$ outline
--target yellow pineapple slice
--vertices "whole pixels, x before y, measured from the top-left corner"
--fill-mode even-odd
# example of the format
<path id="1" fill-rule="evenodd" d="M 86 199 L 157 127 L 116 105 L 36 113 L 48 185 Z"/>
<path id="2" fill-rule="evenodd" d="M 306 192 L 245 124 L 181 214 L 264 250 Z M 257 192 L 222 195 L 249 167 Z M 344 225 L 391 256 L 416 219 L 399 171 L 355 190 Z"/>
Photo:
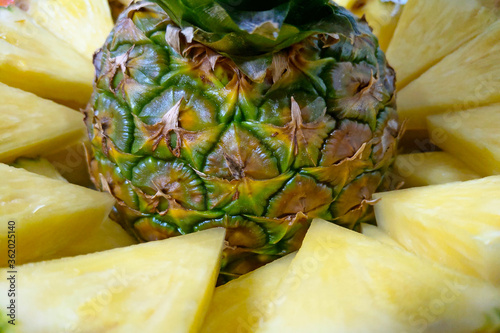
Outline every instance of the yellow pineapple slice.
<path id="1" fill-rule="evenodd" d="M 137 244 L 137 241 L 131 236 L 118 224 L 109 218 L 107 218 L 98 228 L 89 234 L 84 236 L 78 241 L 58 251 L 51 259 L 54 259 L 79 255 L 103 251 Z"/>
<path id="2" fill-rule="evenodd" d="M 473 276 L 482 278 L 500 286 L 500 217 L 500 176 L 492 176 L 483 179 L 422 187 L 377 194 L 376 197 L 382 199 L 375 206 L 377 222 L 382 229 L 395 239 L 407 249 L 426 258 L 434 260 L 462 272 Z"/>
<path id="3" fill-rule="evenodd" d="M 0 82 L 34 93 L 41 97 L 56 100 L 75 107 L 81 107 L 85 106 L 92 92 L 94 69 L 91 61 L 81 55 L 68 44 L 59 39 L 47 30 L 39 25 L 22 10 L 14 6 L 6 7 L 0 7 Z"/>
<path id="4" fill-rule="evenodd" d="M 404 187 L 410 187 L 423 186 L 470 180 L 480 178 L 480 175 L 476 173 L 469 168 L 461 161 L 449 153 L 443 152 L 426 152 L 422 153 L 406 154 L 397 156 L 394 165 L 394 171 L 404 182 Z"/>
<path id="5" fill-rule="evenodd" d="M 365 0 L 356 2 L 360 5 L 354 4 L 351 8 L 352 12 L 360 17 L 365 15 L 367 21 L 372 29 L 374 34 L 378 37 L 380 48 L 384 51 L 386 51 L 390 43 L 402 12 L 403 6 L 390 1 L 374 0 Z"/>
<path id="6" fill-rule="evenodd" d="M 474 39 L 446 57 L 399 92 L 398 97 L 398 111 L 402 119 L 408 119 L 408 129 L 426 129 L 426 116 L 451 111 L 459 111 L 500 102 L 500 42 L 500 19 Z M 452 22 L 458 22 L 462 26 L 466 25 L 455 18 Z"/>
<path id="7" fill-rule="evenodd" d="M 81 236 L 79 240 L 62 249 L 53 255 L 44 257 L 44 259 L 55 259 L 65 257 L 91 253 L 137 244 L 137 241 L 131 236 L 118 224 L 108 217 L 97 229 L 88 234 Z M 28 171 L 54 179 L 61 180 L 67 182 L 50 162 L 45 159 L 35 159 L 19 158 L 12 166 L 24 169 Z"/>
<path id="8" fill-rule="evenodd" d="M 21 333 L 69 332 L 114 333 L 146 332 L 151 333 L 180 333 L 197 332 L 202 322 L 214 290 L 220 264 L 220 258 L 224 240 L 224 229 L 219 228 L 153 242 L 86 255 L 25 265 L 18 267 L 17 279 L 18 301 L 16 332 Z M 0 282 L 0 290 L 8 290 L 8 282 L 4 277 Z M 1 308 L 5 309 L 9 301 L 7 297 L 0 297 Z M 6 270 L 1 270 L 2 277 L 8 276 Z"/>
<path id="9" fill-rule="evenodd" d="M 69 1 L 51 0 L 16 0 L 16 5 L 27 12 L 39 25 L 45 28 L 57 37 L 63 40 L 72 46 L 87 59 L 91 60 L 94 52 L 101 47 L 113 26 L 109 5 L 107 0 L 73 0 Z"/>
<path id="10" fill-rule="evenodd" d="M 67 182 L 67 180 L 63 177 L 61 175 L 53 165 L 47 160 L 43 158 L 34 159 L 24 158 L 18 158 L 12 166 L 19 168 L 22 168 L 30 172 L 45 176 L 49 178 L 61 180 Z"/>
<path id="11" fill-rule="evenodd" d="M 252 333 L 259 325 L 258 321 L 266 312 L 273 310 L 271 300 L 290 264 L 295 256 L 295 254 L 290 254 L 254 271 L 240 277 L 220 287 L 216 288 L 211 304 L 200 333 Z"/>
<path id="12" fill-rule="evenodd" d="M 442 149 L 455 156 L 472 169 L 483 176 L 496 175 L 500 173 L 500 104 L 453 113 L 432 116 L 428 118 L 429 130 L 432 141 Z"/>
<path id="13" fill-rule="evenodd" d="M 357 3 L 359 1 L 357 0 L 336 0 L 332 1 L 339 5 L 346 8 L 347 9 L 352 9 L 353 5 Z"/>
<path id="14" fill-rule="evenodd" d="M 83 115 L 73 110 L 48 100 L 44 100 L 30 93 L 0 83 L 0 113 L 2 117 L 0 124 L 0 162 L 11 162 L 19 156 L 37 157 L 62 148 L 67 145 L 78 142 L 87 134 L 83 121 Z M 6 9 L 0 9 L 0 13 Z"/>
<path id="15" fill-rule="evenodd" d="M 16 263 L 20 264 L 31 261 L 40 260 L 49 257 L 95 230 L 108 215 L 114 203 L 114 199 L 109 194 L 95 191 L 67 183 L 59 180 L 55 180 L 20 169 L 0 164 L 0 216 L 4 227 L 0 231 L 0 248 L 7 249 L 9 235 L 8 222 L 15 225 Z M 0 266 L 6 266 L 8 262 L 8 251 L 0 251 Z"/>
<path id="16" fill-rule="evenodd" d="M 392 40 L 387 51 L 387 57 L 390 64 L 396 69 L 398 81 L 398 87 L 402 88 L 415 79 L 440 60 L 482 32 L 497 19 L 495 0 L 409 0 L 405 6 Z M 440 88 L 448 87 L 449 82 L 436 77 Z M 455 63 L 453 68 L 460 69 L 456 72 L 461 73 L 460 63 Z"/>
<path id="17" fill-rule="evenodd" d="M 500 290 L 480 280 L 467 276 L 420 258 L 402 249 L 387 245 L 360 234 L 325 221 L 315 220 L 311 226 L 300 249 L 280 284 L 273 304 L 275 309 L 262 319 L 264 323 L 254 332 L 261 333 L 267 332 L 362 333 L 413 332 L 440 333 L 446 332 L 469 333 L 483 325 L 485 316 L 500 305 Z"/>
<path id="18" fill-rule="evenodd" d="M 87 137 L 85 139 L 69 147 L 47 155 L 44 157 L 52 164 L 53 164 L 60 174 L 71 183 L 87 187 L 92 187 L 93 185 L 89 173 L 86 152 L 86 148 L 90 143 Z"/>
<path id="19" fill-rule="evenodd" d="M 402 246 L 398 243 L 383 231 L 381 229 L 374 225 L 363 223 L 361 225 L 362 234 L 370 238 L 375 239 L 387 245 L 393 246 L 396 247 L 400 247 Z"/>

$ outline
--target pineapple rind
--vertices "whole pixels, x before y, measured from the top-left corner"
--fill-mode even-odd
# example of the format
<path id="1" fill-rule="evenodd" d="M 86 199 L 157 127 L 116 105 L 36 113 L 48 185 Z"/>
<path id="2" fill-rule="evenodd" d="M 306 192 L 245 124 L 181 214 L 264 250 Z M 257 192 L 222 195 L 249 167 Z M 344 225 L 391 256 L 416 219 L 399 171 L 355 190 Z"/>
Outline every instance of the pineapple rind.
<path id="1" fill-rule="evenodd" d="M 500 287 L 500 236 L 500 176 L 492 176 L 476 180 L 402 190 L 377 194 L 375 197 L 382 200 L 374 206 L 378 225 L 408 250 L 428 259 L 433 260 L 463 273 L 486 280 Z"/>
<path id="2" fill-rule="evenodd" d="M 49 178 L 55 179 L 67 182 L 67 180 L 63 177 L 61 175 L 53 165 L 47 160 L 43 158 L 34 159 L 24 158 L 18 158 L 12 166 L 25 169 L 30 172 L 45 176 Z"/>
<path id="3" fill-rule="evenodd" d="M 328 5 L 322 0 L 308 1 L 297 7 L 293 1 L 288 15 L 309 8 L 320 16 L 319 8 L 326 7 L 319 32 L 328 28 L 328 33 L 302 39 L 303 33 L 292 33 L 293 39 L 288 39 L 288 33 L 297 30 L 285 24 L 279 39 L 262 42 L 271 36 L 258 29 L 254 35 L 242 30 L 250 22 L 243 12 L 233 15 L 238 24 L 229 19 L 212 26 L 210 34 L 227 35 L 227 28 L 236 30 L 235 34 L 216 42 L 208 41 L 200 29 L 194 28 L 192 41 L 189 27 L 177 22 L 181 12 L 195 14 L 186 4 L 153 0 L 147 3 L 136 4 L 125 10 L 102 50 L 96 56 L 96 89 L 85 113 L 92 149 L 90 158 L 91 174 L 97 188 L 115 193 L 119 203 L 116 208 L 123 222 L 144 241 L 220 226 L 227 227 L 230 235 L 223 262 L 225 276 L 236 277 L 277 257 L 296 251 L 311 220 L 318 216 L 351 228 L 368 214 L 371 194 L 379 187 L 396 151 L 400 128 L 394 103 L 394 75 L 367 24 L 336 5 Z M 273 17 L 281 17 L 281 7 L 272 9 Z M 244 50 L 248 46 L 251 57 L 238 57 Z M 195 15 L 206 24 L 214 18 Z M 271 53 L 257 54 L 260 48 L 275 50 Z M 318 22 L 311 16 L 307 16 L 313 27 Z M 223 8 L 214 1 L 214 8 Z M 287 43 L 295 43 L 285 50 Z"/>
<path id="4" fill-rule="evenodd" d="M 85 137 L 84 139 L 69 147 L 44 156 L 58 171 L 61 175 L 71 183 L 87 187 L 94 187 L 90 179 L 87 160 L 86 151 L 90 145 L 89 140 Z"/>
<path id="5" fill-rule="evenodd" d="M 35 157 L 57 151 L 82 139 L 85 135 L 85 127 L 83 123 L 83 115 L 73 110 L 48 100 L 40 98 L 30 93 L 0 83 L 0 110 L 3 118 L 0 124 L 0 162 L 11 162 L 20 156 Z"/>
<path id="6" fill-rule="evenodd" d="M 453 113 L 432 116 L 428 118 L 429 133 L 432 140 L 439 147 L 458 158 L 465 164 L 480 175 L 485 176 L 496 175 L 500 174 L 500 136 L 498 135 L 500 130 L 500 104 L 495 104 L 490 106 Z"/>

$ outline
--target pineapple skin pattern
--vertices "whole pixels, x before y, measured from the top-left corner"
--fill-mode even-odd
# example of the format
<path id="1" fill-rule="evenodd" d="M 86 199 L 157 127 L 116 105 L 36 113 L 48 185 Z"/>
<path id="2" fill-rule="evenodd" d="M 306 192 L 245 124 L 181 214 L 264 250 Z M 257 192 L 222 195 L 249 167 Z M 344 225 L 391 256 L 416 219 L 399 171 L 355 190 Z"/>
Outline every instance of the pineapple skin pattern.
<path id="1" fill-rule="evenodd" d="M 106 42 L 93 58 L 96 71 L 93 97 L 84 113 L 92 148 L 89 158 L 91 175 L 98 189 L 109 192 L 117 199 L 115 213 L 126 229 L 142 241 L 151 241 L 216 227 L 225 227 L 227 243 L 222 263 L 222 274 L 237 276 L 278 257 L 297 250 L 313 218 L 321 218 L 351 228 L 365 219 L 373 203 L 371 194 L 384 182 L 384 175 L 392 163 L 400 131 L 395 106 L 394 90 L 395 76 L 368 25 L 342 8 L 327 1 L 308 1 L 295 8 L 287 2 L 288 14 L 284 14 L 283 4 L 268 10 L 266 20 L 281 20 L 281 27 L 246 16 L 243 9 L 224 6 L 225 2 L 201 1 L 196 2 L 226 14 L 234 31 L 221 33 L 215 24 L 212 32 L 206 16 L 191 12 L 182 0 L 168 1 L 135 2 L 122 13 Z"/>

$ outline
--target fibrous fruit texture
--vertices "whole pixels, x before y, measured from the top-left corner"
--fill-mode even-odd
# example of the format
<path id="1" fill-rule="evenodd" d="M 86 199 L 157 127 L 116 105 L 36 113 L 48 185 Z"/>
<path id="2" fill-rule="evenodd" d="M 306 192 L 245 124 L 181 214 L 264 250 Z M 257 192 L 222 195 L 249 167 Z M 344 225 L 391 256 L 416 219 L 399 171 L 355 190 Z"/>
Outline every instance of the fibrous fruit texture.
<path id="1" fill-rule="evenodd" d="M 240 1 L 238 6 L 230 6 L 227 1 L 158 1 L 136 2 L 123 12 L 107 41 L 95 58 L 96 76 L 94 93 L 86 112 L 86 121 L 93 149 L 91 170 L 96 186 L 113 194 L 118 199 L 117 212 L 125 225 L 142 240 L 149 241 L 216 227 L 226 227 L 228 245 L 224 251 L 223 272 L 236 276 L 272 259 L 297 249 L 312 218 L 319 217 L 350 227 L 363 219 L 371 203 L 371 195 L 379 186 L 395 152 L 399 130 L 394 101 L 394 75 L 368 26 L 340 7 L 327 1 L 276 1 L 260 2 Z"/>
<path id="2" fill-rule="evenodd" d="M 500 287 L 500 268 L 498 264 L 500 260 L 500 176 L 490 176 L 482 179 L 423 187 L 383 193 L 377 195 L 381 200 L 375 207 L 377 221 L 380 227 L 410 251 L 429 259 L 434 260 L 464 273 L 484 279 Z"/>
<path id="3" fill-rule="evenodd" d="M 91 254 L 27 264 L 17 267 L 19 274 L 16 284 L 21 292 L 16 296 L 19 303 L 18 316 L 15 333 L 77 333 L 122 333 L 139 332 L 158 333 L 162 332 L 177 333 L 194 333 L 198 332 L 207 311 L 216 281 L 219 268 L 219 262 L 224 240 L 224 230 L 219 228 L 172 239 L 125 247 Z M 0 306 L 5 309 L 9 303 L 8 297 L 1 297 Z M 8 290 L 9 281 L 4 279 L 0 283 L 2 290 Z M 8 269 L 0 269 L 0 274 L 6 276 Z"/>
<path id="4" fill-rule="evenodd" d="M 110 195 L 39 175 L 20 169 L 0 164 L 0 221 L 5 227 L 0 232 L 0 247 L 6 249 L 12 238 L 12 231 L 16 232 L 16 251 L 15 263 L 19 264 L 46 259 L 56 256 L 63 249 L 74 243 L 84 235 L 89 234 L 96 230 L 108 215 L 114 204 L 114 200 Z M 0 256 L 0 266 L 6 266 L 12 263 L 8 252 L 4 251 Z"/>
<path id="5" fill-rule="evenodd" d="M 385 333 L 389 332 L 428 333 L 444 333 L 497 332 L 498 328 L 492 320 L 498 316 L 496 312 L 500 304 L 500 291 L 491 285 L 420 258 L 402 249 L 320 220 L 315 220 L 305 238 L 302 246 L 288 268 L 267 307 L 268 311 L 264 312 L 259 327 L 252 331 L 258 333 L 273 332 L 301 333 L 305 332 L 324 333 Z"/>
<path id="6" fill-rule="evenodd" d="M 500 104 L 494 104 L 489 106 L 458 112 L 447 113 L 428 117 L 429 133 L 433 142 L 441 148 L 460 159 L 465 164 L 482 176 L 496 175 L 500 175 L 500 138 L 499 134 L 500 114 Z"/>
<path id="7" fill-rule="evenodd" d="M 462 161 L 450 154 L 440 151 L 433 152 L 418 153 L 399 155 L 396 159 L 394 165 L 394 170 L 399 180 L 404 182 L 403 187 L 414 187 L 448 183 L 450 182 L 463 181 L 480 178 L 480 175 L 476 173 L 466 166 Z"/>

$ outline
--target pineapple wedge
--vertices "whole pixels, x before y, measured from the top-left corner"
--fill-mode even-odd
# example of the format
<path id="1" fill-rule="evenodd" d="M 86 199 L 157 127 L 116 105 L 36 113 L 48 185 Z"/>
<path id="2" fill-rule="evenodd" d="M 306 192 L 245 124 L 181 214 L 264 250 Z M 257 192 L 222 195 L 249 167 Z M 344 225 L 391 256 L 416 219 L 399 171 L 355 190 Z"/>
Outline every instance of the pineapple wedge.
<path id="1" fill-rule="evenodd" d="M 96 49 L 102 46 L 105 40 L 113 27 L 113 22 L 110 11 L 109 5 L 107 0 L 73 0 L 69 1 L 51 0 L 16 0 L 16 5 L 22 9 L 40 25 L 62 40 L 73 46 L 76 50 L 90 61 Z"/>
<path id="2" fill-rule="evenodd" d="M 201 324 L 213 292 L 220 265 L 220 258 L 224 240 L 224 229 L 219 228 L 177 237 L 88 255 L 24 265 L 17 268 L 18 303 L 16 333 L 60 333 L 64 332 L 99 333 L 124 333 L 137 332 L 158 333 L 162 332 L 179 333 L 197 332 Z M 0 282 L 0 290 L 8 290 L 8 282 L 4 277 Z M 7 296 L 0 298 L 1 309 L 5 309 L 8 304 Z M 1 270 L 2 277 L 7 276 L 7 270 Z"/>
<path id="3" fill-rule="evenodd" d="M 84 107 L 88 101 L 92 92 L 94 69 L 91 61 L 81 55 L 68 44 L 59 39 L 47 30 L 39 25 L 22 10 L 13 6 L 8 7 L 0 7 L 0 81 L 11 86 L 32 92 L 41 97 L 55 100 L 74 107 Z"/>
<path id="4" fill-rule="evenodd" d="M 405 6 L 391 42 L 387 51 L 387 57 L 390 64 L 395 68 L 398 75 L 398 88 L 402 88 L 415 79 L 444 57 L 481 33 L 498 18 L 497 1 L 491 0 L 410 0 Z M 443 88 L 442 80 L 437 80 L 440 88 Z M 459 63 L 455 63 L 453 68 L 460 68 Z"/>
<path id="5" fill-rule="evenodd" d="M 466 274 L 484 279 L 500 286 L 500 176 L 494 176 L 476 180 L 402 190 L 377 194 L 375 197 L 382 200 L 375 205 L 377 222 L 381 228 L 408 250 L 429 259 L 434 260 Z"/>
<path id="6" fill-rule="evenodd" d="M 452 111 L 459 111 L 500 102 L 500 42 L 500 19 L 474 39 L 446 57 L 398 93 L 398 111 L 402 119 L 408 119 L 408 129 L 426 129 L 426 116 Z M 464 26 L 464 21 L 459 23 Z"/>
<path id="7" fill-rule="evenodd" d="M 348 9 L 352 9 L 353 5 L 357 3 L 360 0 L 335 0 L 334 2 L 339 5 Z"/>
<path id="8" fill-rule="evenodd" d="M 474 172 L 463 163 L 452 155 L 445 152 L 426 152 L 424 153 L 418 153 L 401 155 L 397 156 L 394 165 L 394 170 L 398 177 L 404 181 L 404 187 L 414 187 L 448 183 L 451 182 L 471 180 L 480 178 L 480 175 Z"/>
<path id="9" fill-rule="evenodd" d="M 495 175 L 500 174 L 500 104 L 459 112 L 432 116 L 428 118 L 429 130 L 432 141 L 442 149 L 455 156 L 472 169 L 483 176 Z"/>
<path id="10" fill-rule="evenodd" d="M 118 224 L 109 218 L 107 218 L 98 228 L 78 241 L 62 249 L 49 259 L 56 259 L 104 251 L 116 248 L 124 247 L 137 244 L 137 241 L 131 236 Z"/>
<path id="11" fill-rule="evenodd" d="M 356 15 L 361 16 L 365 15 L 367 21 L 372 29 L 374 34 L 378 37 L 380 48 L 385 52 L 388 48 L 402 12 L 403 6 L 390 1 L 374 0 L 367 0 L 369 1 L 362 0 L 359 6 L 354 5 L 351 10 Z"/>
<path id="12" fill-rule="evenodd" d="M 273 311 L 271 300 L 290 264 L 295 256 L 295 252 L 266 265 L 256 270 L 231 281 L 224 285 L 216 288 L 211 304 L 200 333 L 253 333 L 259 324 L 258 319 L 265 315 L 265 311 Z"/>
<path id="13" fill-rule="evenodd" d="M 311 226 L 300 249 L 279 286 L 278 296 L 274 301 L 275 311 L 265 318 L 262 325 L 256 332 L 286 332 L 343 333 L 432 332 L 469 333 L 482 326 L 486 314 L 490 314 L 500 303 L 500 290 L 479 280 L 431 263 L 401 249 L 386 245 L 363 235 L 322 220 L 315 220 Z"/>
<path id="14" fill-rule="evenodd" d="M 362 234 L 370 238 L 375 239 L 387 245 L 393 246 L 396 247 L 400 247 L 402 246 L 398 243 L 383 231 L 381 229 L 374 225 L 363 223 L 361 225 Z"/>
<path id="15" fill-rule="evenodd" d="M 47 160 L 42 158 L 36 159 L 22 158 L 18 158 L 12 166 L 24 169 L 30 172 L 38 174 L 50 178 L 60 180 L 67 182 L 67 180 L 63 177 L 61 175 L 51 163 Z"/>
<path id="16" fill-rule="evenodd" d="M 20 169 L 0 164 L 0 213 L 2 229 L 0 231 L 0 248 L 7 249 L 12 233 L 15 229 L 16 263 L 20 264 L 49 257 L 97 229 L 109 213 L 114 203 L 114 199 L 109 194 L 95 191 L 63 182 L 59 180 L 55 180 Z M 7 251 L 0 251 L 0 268 L 9 265 Z M 13 229 L 7 227 L 15 223 Z M 8 221 L 13 221 L 10 225 Z"/>
<path id="17" fill-rule="evenodd" d="M 49 256 L 43 259 L 56 259 L 64 257 L 73 256 L 103 251 L 115 248 L 123 247 L 137 244 L 137 241 L 131 236 L 118 224 L 108 217 L 97 229 L 73 243 L 57 252 L 53 256 Z M 33 159 L 20 158 L 12 165 L 18 168 L 22 168 L 28 171 L 54 179 L 62 180 L 66 182 L 68 181 L 62 177 L 51 163 L 44 159 L 33 160 Z"/>
<path id="18" fill-rule="evenodd" d="M 60 149 L 65 146 L 80 141 L 86 134 L 86 129 L 83 122 L 83 115 L 68 108 L 48 100 L 44 100 L 30 93 L 0 83 L 0 113 L 2 117 L 0 124 L 0 162 L 11 162 L 18 157 L 23 156 L 35 157 Z"/>

